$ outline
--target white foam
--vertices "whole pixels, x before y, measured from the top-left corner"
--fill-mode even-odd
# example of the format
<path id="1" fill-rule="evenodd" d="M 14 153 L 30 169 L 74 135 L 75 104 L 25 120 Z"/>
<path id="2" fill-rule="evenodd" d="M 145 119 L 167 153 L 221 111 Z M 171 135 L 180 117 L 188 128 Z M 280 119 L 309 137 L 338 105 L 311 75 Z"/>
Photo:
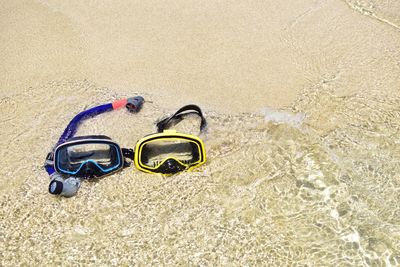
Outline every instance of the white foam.
<path id="1" fill-rule="evenodd" d="M 284 111 L 280 111 L 265 107 L 261 111 L 266 121 L 275 123 L 279 124 L 284 123 L 284 124 L 288 124 L 294 127 L 300 127 L 305 117 L 305 113 L 298 113 L 294 114 L 289 112 Z"/>

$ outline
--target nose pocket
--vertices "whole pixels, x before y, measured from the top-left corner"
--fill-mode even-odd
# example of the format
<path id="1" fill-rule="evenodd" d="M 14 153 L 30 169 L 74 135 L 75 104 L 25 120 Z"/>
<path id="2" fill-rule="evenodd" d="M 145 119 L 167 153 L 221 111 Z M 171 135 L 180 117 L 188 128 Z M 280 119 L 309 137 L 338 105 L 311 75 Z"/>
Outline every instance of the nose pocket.
<path id="1" fill-rule="evenodd" d="M 85 163 L 77 174 L 77 176 L 82 177 L 88 178 L 92 178 L 96 177 L 96 174 L 99 173 L 100 170 L 98 166 L 96 166 L 93 162 L 89 161 Z"/>
<path id="2" fill-rule="evenodd" d="M 180 172 L 186 169 L 186 166 L 183 165 L 176 160 L 174 159 L 169 159 L 165 161 L 163 161 L 165 162 L 158 167 L 159 172 L 166 174 L 174 174 L 178 172 Z"/>

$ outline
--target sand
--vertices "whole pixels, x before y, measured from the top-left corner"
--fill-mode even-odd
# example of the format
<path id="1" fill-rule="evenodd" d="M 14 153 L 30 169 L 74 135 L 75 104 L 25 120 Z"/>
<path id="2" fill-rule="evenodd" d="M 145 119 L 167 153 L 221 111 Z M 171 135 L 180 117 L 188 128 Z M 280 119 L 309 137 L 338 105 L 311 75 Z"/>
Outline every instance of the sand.
<path id="1" fill-rule="evenodd" d="M 239 265 L 400 265 L 399 185 L 400 57 L 400 6 L 397 0 L 379 1 L 374 0 L 234 1 L 116 1 L 3 0 L 1 7 L 0 75 L 1 149 L 3 174 L 0 178 L 1 210 L 0 245 L 0 266 L 29 265 Z M 55 198 L 47 193 L 48 180 L 42 166 L 45 157 L 70 119 L 83 109 L 124 97 L 142 94 L 147 101 L 141 113 L 133 115 L 120 110 L 86 122 L 78 134 L 108 134 L 123 145 L 132 147 L 140 137 L 154 131 L 154 120 L 186 104 L 195 103 L 205 110 L 210 126 L 206 141 L 210 161 L 196 173 L 185 173 L 173 178 L 153 176 L 129 169 L 95 183 L 85 183 L 77 197 L 68 200 Z M 183 131 L 194 130 L 184 126 Z"/>
<path id="2" fill-rule="evenodd" d="M 1 43 L 2 73 L 0 83 L 2 90 L 15 92 L 27 87 L 56 80 L 88 80 L 96 84 L 116 89 L 123 88 L 160 95 L 163 104 L 171 108 L 190 101 L 203 104 L 224 112 L 255 112 L 266 106 L 277 108 L 291 105 L 301 91 L 324 80 L 341 75 L 337 91 L 348 93 L 373 87 L 378 80 L 382 80 L 391 90 L 398 83 L 399 41 L 398 31 L 400 8 L 396 1 L 381 3 L 359 3 L 355 1 L 307 1 L 286 3 L 273 1 L 235 2 L 224 1 L 200 3 L 196 1 L 179 2 L 147 1 L 127 1 L 117 4 L 95 0 L 85 4 L 80 1 L 3 1 L 1 21 L 3 39 Z"/>

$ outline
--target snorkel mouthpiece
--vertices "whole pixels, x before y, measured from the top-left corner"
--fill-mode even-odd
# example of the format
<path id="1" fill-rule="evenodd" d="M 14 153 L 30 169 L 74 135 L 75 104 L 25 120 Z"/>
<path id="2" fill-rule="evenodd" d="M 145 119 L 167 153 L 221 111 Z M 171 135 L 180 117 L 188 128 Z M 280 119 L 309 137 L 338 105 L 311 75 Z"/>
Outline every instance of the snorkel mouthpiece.
<path id="1" fill-rule="evenodd" d="M 49 185 L 49 192 L 50 194 L 63 196 L 68 198 L 74 196 L 77 192 L 80 186 L 80 182 L 79 178 L 71 177 L 65 180 L 58 174 L 55 173 Z"/>
<path id="2" fill-rule="evenodd" d="M 52 180 L 49 185 L 49 192 L 50 194 L 59 195 L 62 193 L 63 187 L 63 182 L 55 180 Z"/>
<path id="3" fill-rule="evenodd" d="M 134 97 L 128 98 L 127 101 L 126 107 L 128 111 L 134 113 L 134 112 L 138 112 L 141 108 L 143 104 L 144 100 L 144 98 L 140 96 L 136 96 Z"/>

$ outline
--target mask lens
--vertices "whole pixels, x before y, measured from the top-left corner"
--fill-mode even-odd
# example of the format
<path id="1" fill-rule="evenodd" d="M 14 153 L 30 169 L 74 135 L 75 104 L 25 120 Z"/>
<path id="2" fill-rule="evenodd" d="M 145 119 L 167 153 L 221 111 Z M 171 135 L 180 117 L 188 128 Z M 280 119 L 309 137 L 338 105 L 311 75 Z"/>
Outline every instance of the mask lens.
<path id="1" fill-rule="evenodd" d="M 143 145 L 140 156 L 141 163 L 148 167 L 157 168 L 160 164 L 167 159 L 174 159 L 182 163 L 182 164 L 189 165 L 198 161 L 199 159 L 199 146 L 194 142 L 190 140 L 180 139 L 170 139 L 166 138 L 164 139 L 158 139 L 150 141 Z"/>
<path id="2" fill-rule="evenodd" d="M 95 176 L 100 176 L 116 170 L 122 166 L 122 156 L 119 147 L 116 145 L 111 143 L 91 142 L 83 142 L 81 143 L 77 143 L 67 144 L 59 148 L 56 152 L 56 167 L 59 172 L 67 174 L 83 176 L 85 175 L 85 170 L 89 168 L 92 173 L 95 172 Z"/>
<path id="3" fill-rule="evenodd" d="M 111 161 L 112 147 L 106 144 L 99 144 L 93 143 L 91 144 L 80 144 L 72 146 L 66 148 L 67 159 L 68 159 L 71 165 L 80 164 L 87 161 L 87 160 L 91 159 L 104 166 L 111 166 Z"/>

